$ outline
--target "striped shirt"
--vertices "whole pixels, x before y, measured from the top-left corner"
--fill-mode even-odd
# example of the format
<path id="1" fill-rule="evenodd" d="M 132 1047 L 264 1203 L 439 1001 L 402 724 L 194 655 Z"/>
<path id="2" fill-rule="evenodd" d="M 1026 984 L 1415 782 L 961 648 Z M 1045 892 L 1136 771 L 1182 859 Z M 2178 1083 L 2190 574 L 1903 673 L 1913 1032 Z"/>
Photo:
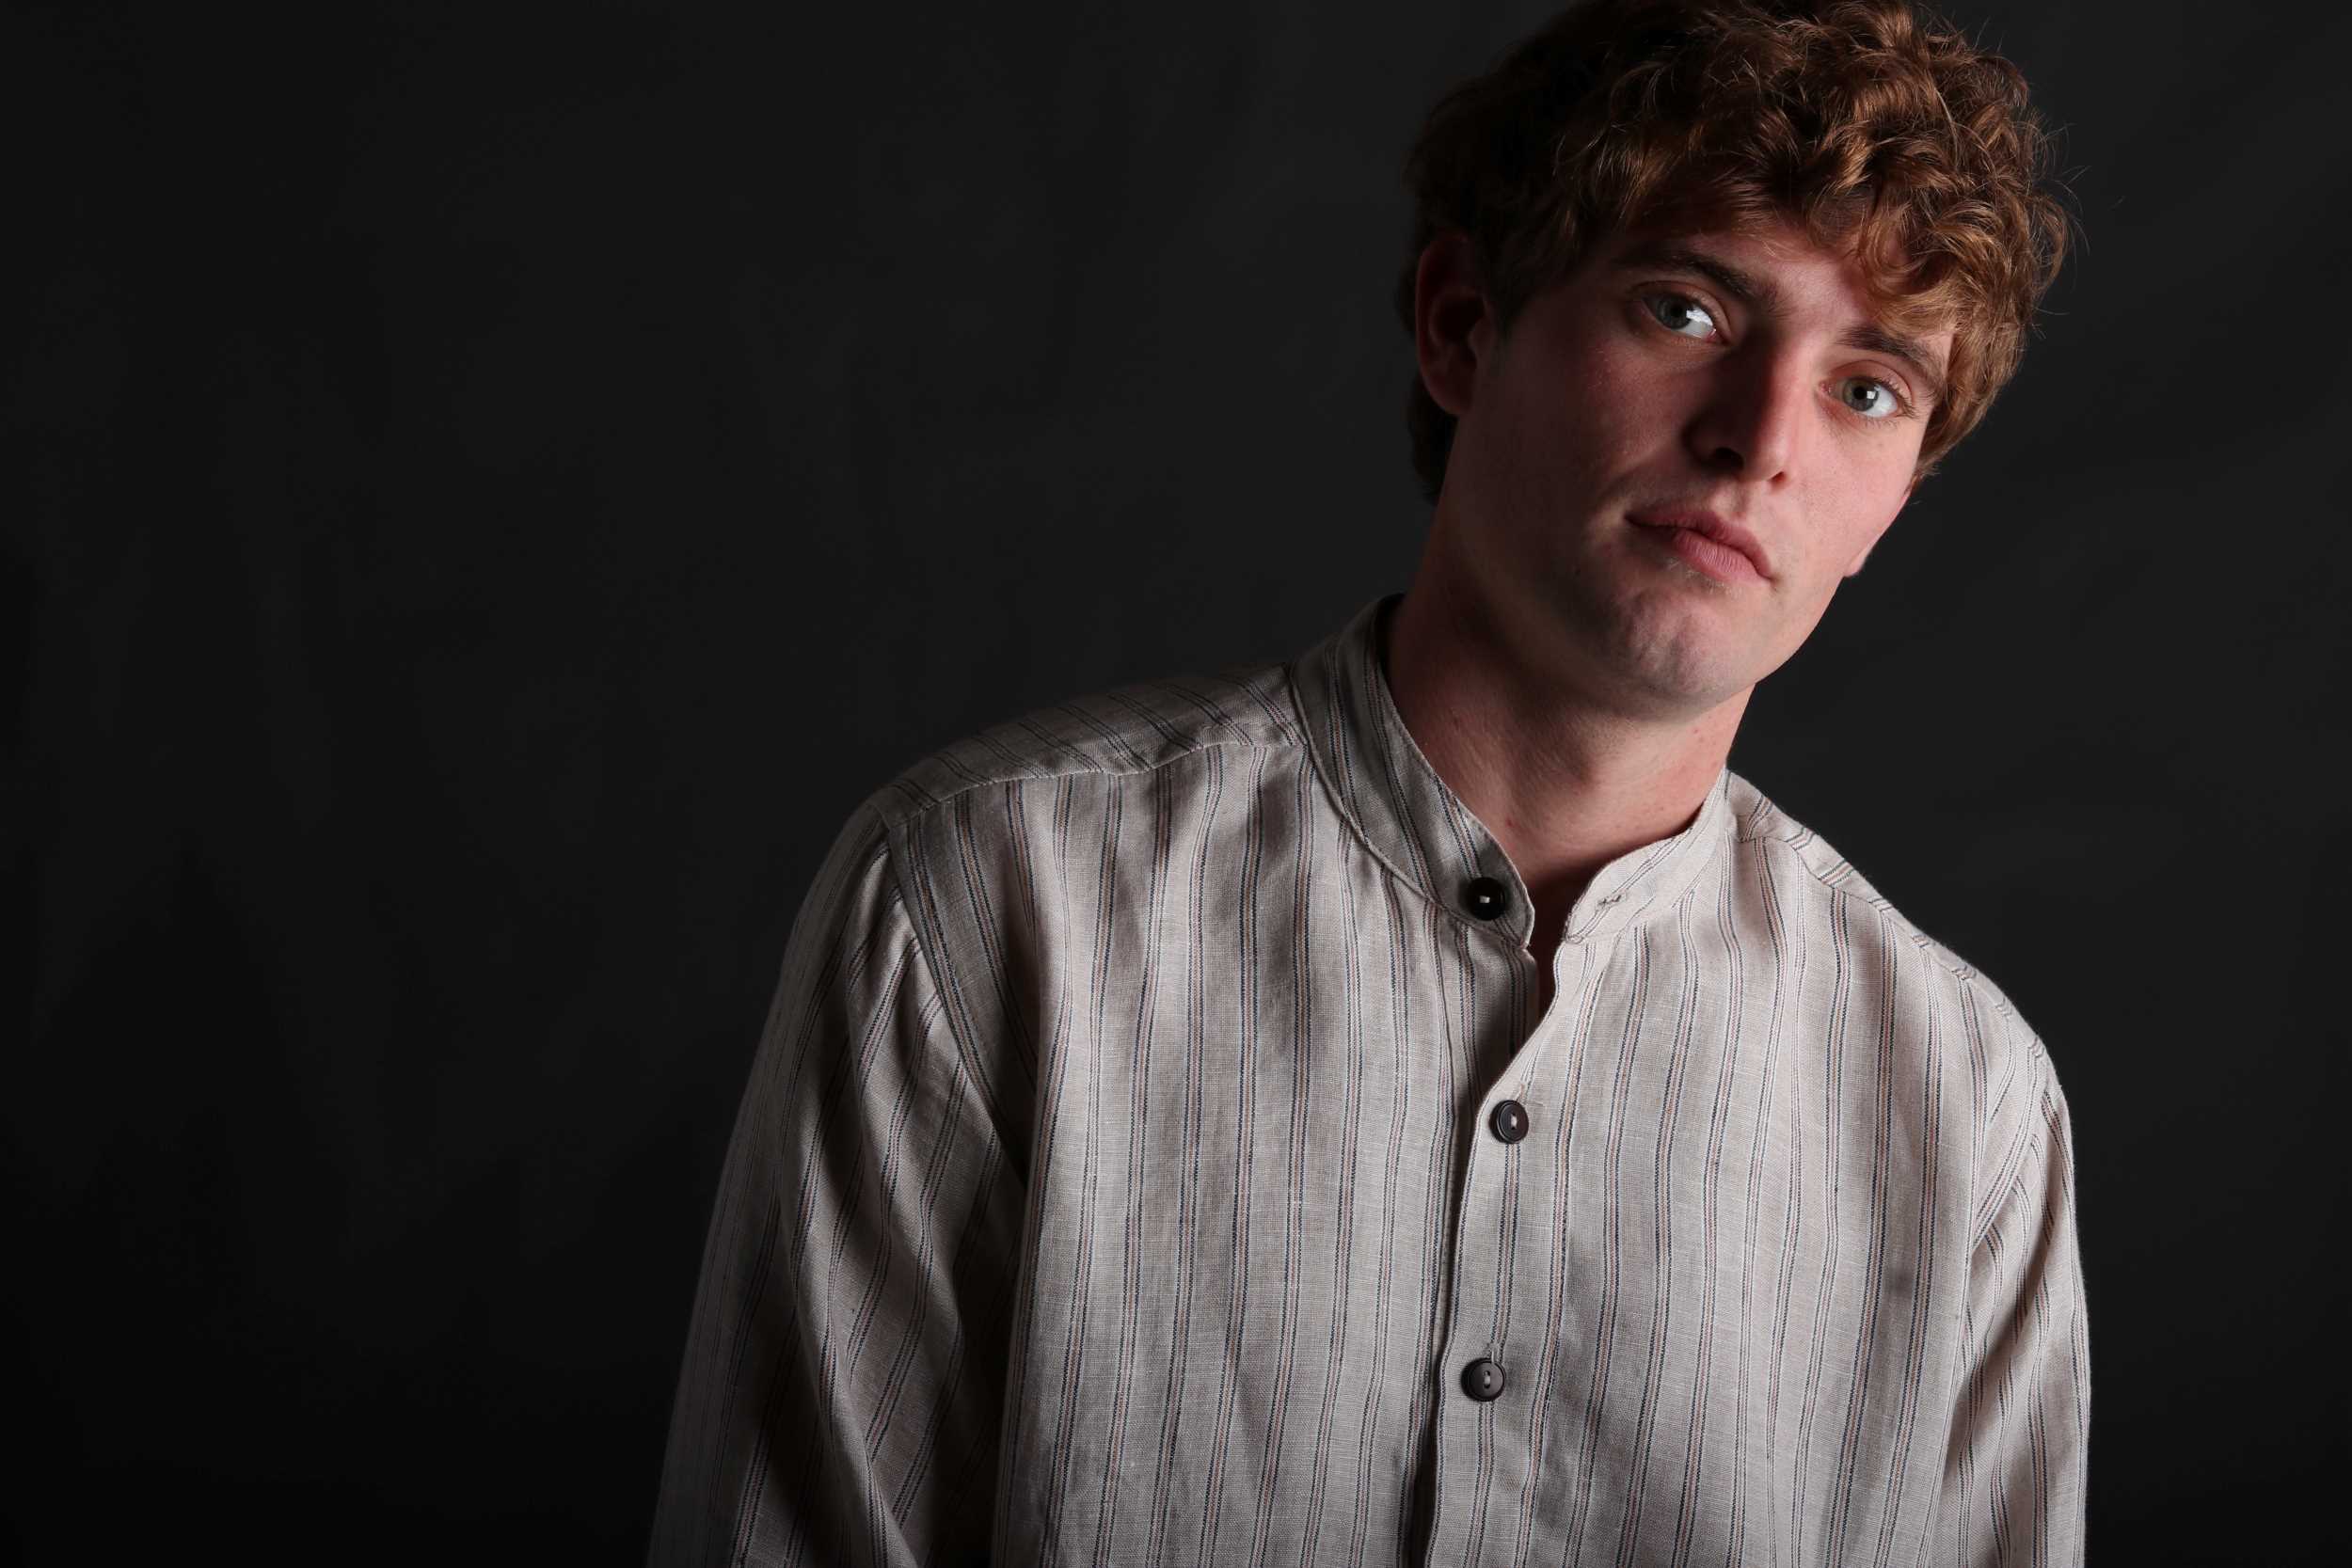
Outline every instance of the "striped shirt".
<path id="1" fill-rule="evenodd" d="M 2043 1046 L 1999 988 L 1894 911 L 1831 847 L 1725 768 L 1686 829 L 1607 863 L 1575 902 L 1554 954 L 1531 955 L 1528 892 L 1498 844 L 1423 759 L 1391 705 L 1381 659 L 1389 598 L 1293 662 L 1118 690 L 1010 721 L 933 754 L 870 797 L 840 833 L 797 921 L 722 1177 L 681 1374 L 654 1534 L 655 1563 L 1777 1564 L 2070 1562 L 2081 1558 L 2089 1373 L 2066 1107 Z"/>

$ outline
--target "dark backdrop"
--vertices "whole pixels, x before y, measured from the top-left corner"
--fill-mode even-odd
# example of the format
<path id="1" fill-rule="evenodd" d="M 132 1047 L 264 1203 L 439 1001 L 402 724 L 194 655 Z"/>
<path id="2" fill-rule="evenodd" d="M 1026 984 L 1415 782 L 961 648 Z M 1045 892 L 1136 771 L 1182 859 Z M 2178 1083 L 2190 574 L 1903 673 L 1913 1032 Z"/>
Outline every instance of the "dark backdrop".
<path id="1" fill-rule="evenodd" d="M 254 1560 L 639 1556 L 717 1166 L 793 911 L 844 812 L 900 765 L 984 721 L 1106 683 L 1292 654 L 1408 576 L 1424 525 L 1399 415 L 1411 360 L 1388 302 L 1406 220 L 1396 167 L 1427 103 L 1542 17 L 1539 5 L 321 6 L 306 8 L 9 4 L 0 44 L 10 259 L 34 262 L 6 311 L 6 610 L 27 656 L 8 729 L 7 881 L 26 1029 L 6 1054 L 8 1535 L 43 1563 L 209 1544 Z M 2348 162 L 2336 96 L 2352 33 L 2342 9 L 2004 3 L 1956 12 L 2026 68 L 2055 123 L 2087 237 L 2021 375 L 1752 707 L 1732 763 L 1837 846 L 1909 915 L 1996 977 L 2047 1040 L 2073 1103 L 2096 1373 L 2091 1540 L 2105 1562 L 2302 1560 L 2344 1541 L 2343 944 Z"/>

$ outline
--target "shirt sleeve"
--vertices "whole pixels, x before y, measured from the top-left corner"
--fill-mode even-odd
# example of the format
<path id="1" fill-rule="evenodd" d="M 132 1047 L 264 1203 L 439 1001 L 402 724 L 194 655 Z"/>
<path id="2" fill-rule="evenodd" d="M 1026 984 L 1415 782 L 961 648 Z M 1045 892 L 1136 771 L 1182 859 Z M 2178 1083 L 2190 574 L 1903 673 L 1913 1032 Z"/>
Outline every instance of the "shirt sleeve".
<path id="1" fill-rule="evenodd" d="M 988 1107 L 961 1059 L 936 983 L 897 889 L 884 833 L 865 812 L 837 839 L 797 920 L 728 1148 L 707 1237 L 669 1436 L 649 1557 L 653 1565 L 777 1563 L 901 1564 L 977 1562 L 986 1556 L 997 1465 L 1007 1307 L 1014 1281 L 1023 1189 Z"/>
<path id="2" fill-rule="evenodd" d="M 2087 1316 L 2076 1235 L 2071 1129 L 2065 1102 L 2042 1056 L 2038 1111 L 2027 1127 L 2021 1156 L 2006 1165 L 2005 1191 L 1975 1249 L 1963 1332 L 1968 1360 L 1946 1460 L 1942 1517 L 1947 1540 L 1932 1560 L 1963 1565 L 2079 1564 L 2084 1557 L 2085 1491 L 2090 1392 Z"/>

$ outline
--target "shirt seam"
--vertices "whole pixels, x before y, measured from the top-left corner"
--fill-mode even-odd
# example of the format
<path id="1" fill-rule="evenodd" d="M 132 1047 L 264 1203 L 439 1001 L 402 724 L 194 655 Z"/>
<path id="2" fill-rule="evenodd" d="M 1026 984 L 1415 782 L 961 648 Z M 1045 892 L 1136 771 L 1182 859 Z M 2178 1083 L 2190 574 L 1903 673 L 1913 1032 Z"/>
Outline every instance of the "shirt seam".
<path id="1" fill-rule="evenodd" d="M 940 1000 L 940 1018 L 953 1047 L 951 1057 L 958 1078 L 987 1112 L 992 1138 L 1010 1166 L 1010 1146 L 1006 1136 L 1005 1112 L 998 1097 L 981 1078 L 974 1065 L 974 1047 L 958 1024 L 948 988 L 943 983 L 942 967 L 926 945 L 922 922 L 904 890 L 900 862 L 890 826 L 884 821 L 880 843 L 880 857 L 884 863 L 890 897 L 907 927 L 909 947 L 925 978 Z M 1027 1171 L 1020 1172 L 1025 1186 Z"/>
<path id="2" fill-rule="evenodd" d="M 2024 1026 L 2024 1020 L 2009 998 L 1988 980 L 1981 970 L 1967 962 L 1900 913 L 1889 901 L 1872 897 L 1831 881 L 1780 832 L 1765 832 L 1752 836 L 1783 845 L 1809 878 L 1820 888 L 1844 899 L 1862 903 L 1883 925 L 1891 926 L 1912 944 L 1955 980 L 1990 1003 L 1996 1013 Z M 2042 1043 L 2029 1027 L 2026 1034 L 2039 1051 Z"/>
<path id="3" fill-rule="evenodd" d="M 2011 1157 L 2004 1162 L 1994 1186 L 2000 1195 L 1972 1240 L 1972 1255 L 1985 1245 L 1999 1226 L 2003 1215 L 2026 1190 L 2026 1175 L 2038 1159 L 2045 1156 L 2057 1119 L 2055 1102 L 2047 1082 L 2041 1084 L 2037 1112 L 2016 1139 Z"/>
<path id="4" fill-rule="evenodd" d="M 970 794 L 1000 786 L 1043 784 L 1076 778 L 1125 779 L 1145 777 L 1213 751 L 1236 750 L 1279 752 L 1303 749 L 1296 740 L 1286 736 L 1278 742 L 1245 738 L 1204 740 L 1177 754 L 1130 768 L 1103 765 L 1061 768 L 1038 772 L 1010 773 L 976 779 L 961 784 L 944 795 L 927 791 L 921 803 L 911 803 L 904 816 L 895 815 L 876 803 L 873 808 L 886 834 L 921 827 L 939 811 Z M 878 794 L 903 793 L 903 775 L 888 784 Z"/>

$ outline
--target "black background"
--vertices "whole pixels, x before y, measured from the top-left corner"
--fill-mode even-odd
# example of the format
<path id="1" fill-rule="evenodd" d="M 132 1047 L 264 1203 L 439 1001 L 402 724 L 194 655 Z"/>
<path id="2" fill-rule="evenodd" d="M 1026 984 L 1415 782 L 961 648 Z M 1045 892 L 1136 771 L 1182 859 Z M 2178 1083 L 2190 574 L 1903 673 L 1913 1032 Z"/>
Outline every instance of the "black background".
<path id="1" fill-rule="evenodd" d="M 33 263 L 6 315 L 5 612 L 27 650 L 8 768 L 7 890 L 30 1028 L 6 1057 L 8 1542 L 44 1563 L 207 1544 L 253 1560 L 640 1556 L 717 1166 L 793 911 L 846 810 L 899 766 L 979 724 L 1083 689 L 1295 652 L 1409 576 L 1424 526 L 1400 417 L 1409 348 L 1388 306 L 1407 217 L 1396 169 L 1427 103 L 1546 14 L 1538 5 L 321 7 L 8 6 L 0 45 L 10 260 Z M 2347 1425 L 2341 1216 L 2347 508 L 2345 11 L 2011 2 L 1951 8 L 2037 84 L 2087 235 L 2021 374 L 1751 707 L 1732 765 L 1836 845 L 1906 913 L 1995 977 L 2048 1042 L 2074 1108 L 2096 1381 L 2090 1542 L 2103 1562 L 2334 1560 Z"/>

